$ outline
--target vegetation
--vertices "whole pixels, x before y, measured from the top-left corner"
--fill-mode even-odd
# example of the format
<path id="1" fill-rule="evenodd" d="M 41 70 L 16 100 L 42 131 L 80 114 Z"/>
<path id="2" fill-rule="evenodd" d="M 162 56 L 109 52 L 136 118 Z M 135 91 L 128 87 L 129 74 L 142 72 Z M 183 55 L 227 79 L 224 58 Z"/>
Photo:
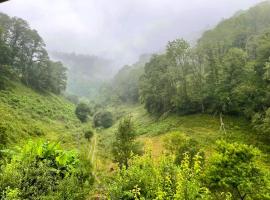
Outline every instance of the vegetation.
<path id="1" fill-rule="evenodd" d="M 185 158 L 180 166 L 175 165 L 172 157 L 161 157 L 159 161 L 155 162 L 149 153 L 148 153 L 140 157 L 136 157 L 132 160 L 128 169 L 124 168 L 117 171 L 116 176 L 109 188 L 110 196 L 111 199 L 177 199 L 181 200 L 184 199 L 211 199 L 209 190 L 202 185 L 199 180 L 200 175 L 201 173 L 200 162 L 196 157 L 195 166 L 190 168 L 189 161 L 189 155 L 186 154 Z"/>
<path id="2" fill-rule="evenodd" d="M 84 137 L 89 141 L 93 136 L 94 134 L 92 130 L 89 130 L 84 133 Z"/>
<path id="3" fill-rule="evenodd" d="M 61 150 L 58 144 L 43 142 L 34 143 L 30 142 L 23 147 L 19 152 L 14 152 L 9 162 L 6 163 L 0 175 L 0 179 L 1 199 L 70 199 L 84 199 L 87 192 L 87 187 L 90 187 L 93 181 L 92 175 L 89 170 L 90 165 L 86 163 L 82 163 L 74 152 L 68 152 Z M 88 170 L 84 169 L 88 166 Z"/>
<path id="4" fill-rule="evenodd" d="M 112 126 L 113 122 L 113 116 L 111 112 L 107 111 L 101 111 L 97 112 L 94 116 L 94 125 L 95 127 L 99 127 L 108 128 Z"/>
<path id="5" fill-rule="evenodd" d="M 218 145 L 217 153 L 212 159 L 209 165 L 209 169 L 206 176 L 209 181 L 210 186 L 215 190 L 220 191 L 230 191 L 234 199 L 267 199 L 269 196 L 269 192 L 266 191 L 269 186 L 269 181 L 263 172 L 258 162 L 261 154 L 259 150 L 251 146 L 235 143 L 229 144 L 221 140 Z"/>
<path id="6" fill-rule="evenodd" d="M 182 39 L 177 39 L 168 43 L 166 53 L 161 55 L 155 55 L 145 66 L 145 70 L 140 83 L 140 91 L 141 99 L 149 113 L 161 115 L 165 113 L 178 113 L 182 114 L 201 113 L 214 113 L 245 116 L 247 119 L 251 119 L 255 128 L 265 127 L 263 133 L 267 134 L 266 122 L 268 117 L 267 112 L 269 106 L 268 81 L 268 69 L 270 54 L 270 45 L 269 32 L 265 27 L 270 25 L 270 21 L 264 19 L 269 18 L 270 8 L 269 3 L 262 3 L 246 12 L 224 21 L 213 30 L 206 32 L 195 47 L 191 47 L 187 42 Z M 250 27 L 255 23 L 258 23 L 256 31 Z M 260 13 L 256 19 L 252 18 L 253 13 Z M 224 36 L 225 31 L 232 33 Z"/>
<path id="7" fill-rule="evenodd" d="M 112 152 L 114 157 L 114 161 L 116 161 L 121 169 L 124 168 L 122 167 L 128 168 L 128 162 L 129 160 L 133 155 L 140 154 L 140 146 L 138 142 L 135 142 L 136 134 L 130 117 L 128 117 L 121 120 L 118 126 L 118 130 L 115 134 L 115 140 L 113 144 L 113 148 Z"/>
<path id="8" fill-rule="evenodd" d="M 200 148 L 198 142 L 194 139 L 182 134 L 177 133 L 179 132 L 173 132 L 169 137 L 165 138 L 164 143 L 165 147 L 169 152 L 170 154 L 174 154 L 175 156 L 175 162 L 177 163 L 181 163 L 181 162 L 184 158 L 186 153 L 190 154 L 189 155 L 190 160 L 189 161 L 190 164 L 193 164 L 193 160 L 196 155 L 199 155 L 202 160 L 204 159 L 204 153 Z M 203 162 L 200 164 L 204 164 Z"/>
<path id="9" fill-rule="evenodd" d="M 76 108 L 75 113 L 78 118 L 81 122 L 86 122 L 88 119 L 88 115 L 89 115 L 91 111 L 89 106 L 85 103 L 79 103 Z"/>
<path id="10" fill-rule="evenodd" d="M 270 200 L 269 142 L 270 126 L 270 95 L 269 90 L 270 70 L 270 2 L 265 2 L 223 21 L 212 30 L 206 31 L 194 46 L 183 39 L 176 39 L 168 43 L 164 52 L 154 56 L 143 55 L 136 64 L 123 67 L 112 80 L 103 85 L 98 75 L 103 74 L 108 61 L 95 57 L 75 54 L 53 53 L 67 63 L 70 74 L 66 74 L 66 69 L 61 63 L 50 60 L 43 41 L 36 31 L 31 29 L 25 20 L 0 14 L 0 189 L 0 199 L 6 200 L 35 199 L 82 199 L 165 200 L 217 200 Z M 67 75 L 71 80 L 68 93 L 61 96 L 66 87 Z M 85 73 L 92 73 L 93 80 L 84 79 L 77 81 Z M 79 88 L 83 84 L 86 88 Z"/>
<path id="11" fill-rule="evenodd" d="M 41 91 L 48 91 L 59 94 L 66 88 L 66 68 L 59 62 L 54 62 L 50 60 L 43 41 L 36 30 L 31 29 L 26 21 L 22 19 L 14 17 L 12 18 L 0 12 L 0 52 L 2 52 L 0 62 L 1 77 L 10 78 L 16 78 L 21 80 L 26 85 Z M 0 87 L 4 89 L 5 80 L 1 78 Z"/>
<path id="12" fill-rule="evenodd" d="M 83 134 L 85 129 L 91 128 L 86 125 L 82 126 L 74 113 L 75 106 L 62 97 L 51 94 L 40 94 L 20 84 L 13 82 L 8 82 L 11 88 L 8 90 L 0 91 L 0 110 L 1 116 L 0 125 L 1 149 L 0 158 L 1 156 L 0 164 L 1 168 L 0 173 L 0 199 L 36 199 L 40 198 L 63 199 L 63 197 L 70 199 L 83 199 L 87 195 L 93 184 L 92 169 L 91 165 L 85 155 L 88 153 L 88 143 L 84 138 Z M 56 163 L 63 162 L 64 166 Z M 62 147 L 58 147 L 60 142 Z M 59 173 L 58 175 L 52 175 L 55 173 Z M 65 173 L 65 178 L 62 174 L 61 173 Z M 70 167 L 67 171 L 66 167 Z M 47 141 L 53 141 L 48 143 Z"/>

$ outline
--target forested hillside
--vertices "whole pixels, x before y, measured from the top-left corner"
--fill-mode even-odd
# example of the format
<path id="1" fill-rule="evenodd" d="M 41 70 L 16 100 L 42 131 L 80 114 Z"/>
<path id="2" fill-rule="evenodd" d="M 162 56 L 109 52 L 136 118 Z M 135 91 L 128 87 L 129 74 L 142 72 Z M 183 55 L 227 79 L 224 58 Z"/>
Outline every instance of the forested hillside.
<path id="1" fill-rule="evenodd" d="M 259 132 L 267 134 L 269 115 L 269 76 L 270 40 L 269 36 L 270 18 L 270 7 L 269 2 L 265 2 L 254 7 L 249 10 L 222 22 L 214 29 L 206 32 L 198 42 L 197 46 L 192 47 L 185 41 L 180 38 L 168 43 L 166 53 L 162 55 L 156 55 L 152 59 L 145 67 L 145 72 L 142 79 L 140 90 L 141 98 L 147 110 L 151 113 L 162 114 L 167 112 L 184 114 L 197 113 L 213 113 L 243 116 L 250 120 Z"/>
<path id="2" fill-rule="evenodd" d="M 78 54 L 53 53 L 50 60 L 42 38 L 25 20 L 0 13 L 0 199 L 7 200 L 67 200 L 93 199 L 130 200 L 270 200 L 270 30 L 270 1 L 265 1 L 245 11 L 238 12 L 230 18 L 222 21 L 214 28 L 205 32 L 194 46 L 184 39 L 176 39 L 168 42 L 163 53 L 150 55 L 145 53 L 134 64 L 123 66 L 114 77 L 108 61 L 98 57 Z M 59 59 L 64 63 L 53 61 Z"/>
<path id="3" fill-rule="evenodd" d="M 1 13 L 0 18 L 0 97 L 0 163 L 1 167 L 0 174 L 0 199 L 85 199 L 93 183 L 92 166 L 88 156 L 89 150 L 89 143 L 84 136 L 85 132 L 91 130 L 91 125 L 82 125 L 74 113 L 75 105 L 70 102 L 60 95 L 66 86 L 66 68 L 59 62 L 50 61 L 42 39 L 36 31 L 31 29 L 25 20 L 18 18 L 13 18 Z"/>
<path id="4" fill-rule="evenodd" d="M 113 199 L 237 199 L 269 199 L 269 182 L 264 180 L 269 179 L 269 157 L 255 161 L 259 148 L 265 155 L 269 155 L 269 92 L 269 84 L 270 40 L 269 36 L 270 20 L 270 2 L 264 2 L 246 11 L 240 12 L 229 19 L 224 20 L 213 29 L 205 32 L 196 45 L 192 46 L 183 39 L 176 39 L 168 43 L 164 54 L 154 55 L 145 65 L 139 77 L 133 81 L 136 76 L 132 68 L 124 67 L 114 79 L 120 80 L 130 80 L 121 85 L 110 85 L 111 104 L 115 106 L 115 99 L 128 103 L 128 107 L 112 109 L 115 116 L 120 114 L 128 116 L 110 129 L 102 132 L 100 145 L 101 159 L 118 163 L 120 168 L 118 178 L 112 178 L 113 184 L 108 187 Z M 143 103 L 147 113 L 136 107 L 132 109 L 131 102 Z M 259 177 L 253 172 L 262 170 L 259 174 L 263 174 L 263 166 L 268 166 L 264 177 Z M 141 155 L 140 145 L 148 146 L 143 156 L 132 156 L 132 154 Z M 124 99 L 130 96 L 130 90 L 136 98 L 128 102 Z M 101 150 L 112 148 L 111 156 Z M 120 93 L 124 89 L 125 97 Z M 260 163 L 256 168 L 254 162 Z M 159 164 L 155 165 L 157 159 Z"/>

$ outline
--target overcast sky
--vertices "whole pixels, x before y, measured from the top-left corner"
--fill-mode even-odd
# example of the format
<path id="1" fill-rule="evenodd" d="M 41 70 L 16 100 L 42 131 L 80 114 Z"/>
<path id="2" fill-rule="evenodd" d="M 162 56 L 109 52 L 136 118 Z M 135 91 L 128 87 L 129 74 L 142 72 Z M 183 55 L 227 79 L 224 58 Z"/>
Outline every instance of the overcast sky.
<path id="1" fill-rule="evenodd" d="M 155 52 L 162 50 L 168 41 L 180 37 L 187 39 L 193 39 L 203 31 L 217 24 L 221 19 L 229 17 L 239 10 L 248 8 L 262 0 L 11 0 L 0 5 L 0 11 L 8 14 L 11 16 L 17 16 L 25 19 L 30 23 L 31 27 L 37 30 L 43 38 L 47 45 L 47 49 L 51 51 L 57 51 L 72 52 L 96 55 L 119 60 L 123 63 L 130 63 L 135 61 L 140 54 Z"/>

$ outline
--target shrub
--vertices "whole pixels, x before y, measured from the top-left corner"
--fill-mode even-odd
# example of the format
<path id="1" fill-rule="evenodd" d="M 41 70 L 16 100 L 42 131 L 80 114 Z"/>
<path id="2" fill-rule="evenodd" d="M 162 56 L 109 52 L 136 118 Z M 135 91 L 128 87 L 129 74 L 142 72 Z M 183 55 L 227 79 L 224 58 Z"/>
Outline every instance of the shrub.
<path id="1" fill-rule="evenodd" d="M 259 158 L 261 155 L 260 151 L 256 148 L 244 144 L 234 143 L 228 143 L 224 141 L 218 141 L 217 152 L 213 157 L 209 165 L 209 168 L 206 176 L 210 186 L 214 191 L 229 191 L 233 195 L 233 199 L 265 199 L 264 195 L 269 197 L 270 193 L 266 188 L 269 187 L 266 176 L 263 172 L 262 168 L 259 164 Z"/>
<path id="2" fill-rule="evenodd" d="M 110 199 L 157 199 L 155 200 L 174 199 L 178 200 L 187 199 L 198 199 L 209 200 L 211 199 L 210 192 L 207 188 L 205 188 L 200 180 L 202 172 L 200 160 L 198 155 L 194 157 L 194 164 L 191 168 L 189 161 L 190 159 L 188 154 L 185 154 L 184 158 L 180 166 L 175 164 L 173 157 L 162 155 L 157 161 L 149 152 L 142 156 L 135 156 L 130 162 L 129 169 L 123 168 L 118 170 L 113 179 L 109 185 L 109 191 Z"/>
<path id="3" fill-rule="evenodd" d="M 113 143 L 113 147 L 112 151 L 114 158 L 114 162 L 115 160 L 118 164 L 120 168 L 124 167 L 128 168 L 128 162 L 130 158 L 134 155 L 141 154 L 142 152 L 141 144 L 139 142 L 135 141 L 136 137 L 136 133 L 132 122 L 130 117 L 127 117 L 120 121 L 117 131 L 115 134 L 115 140 Z"/>
<path id="4" fill-rule="evenodd" d="M 89 113 L 90 115 L 90 111 L 91 111 L 89 106 L 85 103 L 79 103 L 76 108 L 75 113 L 78 118 L 81 122 L 86 122 L 88 118 Z"/>
<path id="5" fill-rule="evenodd" d="M 89 130 L 84 133 L 84 137 L 89 141 L 93 136 L 94 134 L 92 130 Z"/>
<path id="6" fill-rule="evenodd" d="M 111 113 L 112 112 L 105 111 L 101 111 L 97 113 L 96 113 L 94 117 L 94 126 L 97 127 L 101 127 L 108 128 L 112 126 L 113 122 L 113 117 Z"/>
<path id="7" fill-rule="evenodd" d="M 88 191 L 87 190 L 91 185 L 93 179 L 89 169 L 91 169 L 88 164 L 87 170 L 84 170 L 85 162 L 79 159 L 78 155 L 74 152 L 70 151 L 63 151 L 57 143 L 40 142 L 29 142 L 18 152 L 13 155 L 8 163 L 2 167 L 3 169 L 0 175 L 0 190 L 3 191 L 0 195 L 0 199 L 9 199 L 11 195 L 15 199 L 72 199 L 84 199 Z"/>
<path id="8" fill-rule="evenodd" d="M 204 164 L 204 153 L 201 149 L 198 142 L 196 140 L 189 137 L 184 134 L 182 134 L 178 132 L 173 132 L 173 133 L 166 137 L 164 141 L 165 148 L 171 153 L 175 155 L 175 162 L 179 165 L 184 158 L 184 154 L 189 152 L 190 164 L 193 164 L 194 159 L 193 161 L 194 156 L 198 154 L 202 160 L 201 161 L 202 164 Z"/>

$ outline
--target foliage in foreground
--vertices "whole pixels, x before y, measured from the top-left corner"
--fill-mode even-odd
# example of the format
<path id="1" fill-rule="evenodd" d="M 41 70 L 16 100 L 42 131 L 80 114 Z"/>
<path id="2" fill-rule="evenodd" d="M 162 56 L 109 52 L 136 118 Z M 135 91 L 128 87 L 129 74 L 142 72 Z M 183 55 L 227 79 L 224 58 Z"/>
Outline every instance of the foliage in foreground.
<path id="1" fill-rule="evenodd" d="M 150 152 L 141 157 L 136 157 L 130 162 L 130 166 L 128 169 L 124 168 L 118 171 L 116 176 L 110 186 L 109 191 L 109 195 L 111 199 L 154 199 L 158 200 L 169 199 L 211 199 L 210 192 L 206 187 L 204 187 L 200 181 L 200 175 L 202 171 L 199 156 L 194 157 L 194 167 L 190 167 L 189 159 L 189 155 L 185 153 L 185 157 L 180 165 L 175 165 L 174 158 L 169 156 L 168 157 L 162 156 L 158 161 L 154 161 Z"/>
<path id="2" fill-rule="evenodd" d="M 193 200 L 201 199 L 205 200 L 214 199 L 226 200 L 233 199 L 247 200 L 256 199 L 269 199 L 269 182 L 262 166 L 258 163 L 260 152 L 255 148 L 251 146 L 235 143 L 230 144 L 223 141 L 219 141 L 216 155 L 212 158 L 208 166 L 204 168 L 203 161 L 199 153 L 194 156 L 192 162 L 188 152 L 184 153 L 181 163 L 175 163 L 175 156 L 167 156 L 163 155 L 157 160 L 152 157 L 149 151 L 141 157 L 137 156 L 130 160 L 129 167 L 120 169 L 119 168 L 109 185 L 108 195 L 110 199 L 116 199 L 133 200 L 133 199 L 180 200 L 186 199 Z"/>
<path id="3" fill-rule="evenodd" d="M 259 163 L 259 159 L 261 155 L 260 151 L 256 148 L 244 144 L 232 143 L 227 143 L 223 141 L 218 141 L 217 154 L 213 156 L 206 176 L 208 180 L 210 188 L 216 191 L 229 191 L 232 195 L 234 199 L 256 199 L 261 200 L 270 198 L 270 187 L 269 182 L 267 182 L 267 178 L 262 168 Z"/>
<path id="4" fill-rule="evenodd" d="M 75 199 L 73 200 L 84 199 L 93 182 L 93 178 L 91 174 L 91 166 L 88 162 L 80 160 L 78 156 L 75 152 L 67 151 L 62 150 L 57 143 L 41 142 L 28 142 L 19 152 L 13 153 L 11 159 L 6 164 L 1 167 L 0 180 L 0 199 Z"/>

